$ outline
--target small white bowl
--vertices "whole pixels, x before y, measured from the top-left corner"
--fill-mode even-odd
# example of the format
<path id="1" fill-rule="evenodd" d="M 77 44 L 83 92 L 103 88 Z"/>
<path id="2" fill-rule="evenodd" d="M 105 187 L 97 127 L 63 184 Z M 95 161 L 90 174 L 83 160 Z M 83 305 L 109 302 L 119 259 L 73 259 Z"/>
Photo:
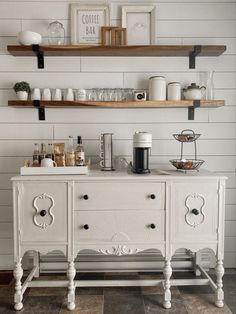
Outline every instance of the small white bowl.
<path id="1" fill-rule="evenodd" d="M 39 33 L 28 31 L 23 31 L 18 33 L 18 40 L 21 45 L 25 45 L 40 44 L 42 43 L 42 37 Z"/>

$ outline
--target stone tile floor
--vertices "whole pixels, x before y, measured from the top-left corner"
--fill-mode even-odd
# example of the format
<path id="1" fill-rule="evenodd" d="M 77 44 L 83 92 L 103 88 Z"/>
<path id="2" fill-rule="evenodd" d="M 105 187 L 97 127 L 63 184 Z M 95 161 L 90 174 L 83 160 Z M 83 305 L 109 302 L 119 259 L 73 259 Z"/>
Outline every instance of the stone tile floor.
<path id="1" fill-rule="evenodd" d="M 214 305 L 214 295 L 211 289 L 207 286 L 197 286 L 172 287 L 172 308 L 167 310 L 162 307 L 163 295 L 163 290 L 161 286 L 153 287 L 123 287 L 101 288 L 76 288 L 76 309 L 70 312 L 66 308 L 66 289 L 62 288 L 31 288 L 26 291 L 24 297 L 24 308 L 17 313 L 32 314 L 63 314 L 67 313 L 86 314 L 171 314 L 169 313 L 178 314 L 223 314 L 236 313 L 236 272 L 234 271 L 224 276 L 225 305 L 220 309 Z M 13 308 L 14 281 L 9 278 L 0 275 L 0 314 L 16 313 Z M 145 279 L 158 279 L 163 275 L 156 273 L 134 273 L 122 274 L 116 273 L 94 274 L 91 273 L 85 274 L 76 275 L 76 279 L 138 279 L 136 278 Z M 191 278 L 195 276 L 191 273 L 174 273 L 173 278 Z M 55 280 L 65 279 L 64 275 L 41 275 L 42 279 L 51 278 Z"/>

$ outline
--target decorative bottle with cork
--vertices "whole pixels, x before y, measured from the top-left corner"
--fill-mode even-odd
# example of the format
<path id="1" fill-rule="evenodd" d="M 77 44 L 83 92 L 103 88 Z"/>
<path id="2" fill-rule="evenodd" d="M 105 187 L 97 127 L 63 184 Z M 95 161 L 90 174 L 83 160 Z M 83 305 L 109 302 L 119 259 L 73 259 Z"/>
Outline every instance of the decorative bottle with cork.
<path id="1" fill-rule="evenodd" d="M 82 145 L 82 140 L 81 136 L 78 136 L 77 138 L 77 142 L 78 144 L 75 151 L 75 165 L 78 166 L 84 166 L 85 164 L 85 154 L 84 149 Z"/>
<path id="2" fill-rule="evenodd" d="M 75 166 L 75 154 L 73 142 L 73 136 L 69 136 L 67 149 L 66 156 L 66 166 Z"/>
<path id="3" fill-rule="evenodd" d="M 39 156 L 39 164 L 41 164 L 41 162 L 45 157 L 46 159 L 46 145 L 43 143 L 41 143 L 41 150 Z"/>
<path id="4" fill-rule="evenodd" d="M 34 144 L 33 159 L 33 167 L 39 167 L 39 144 L 37 143 Z"/>

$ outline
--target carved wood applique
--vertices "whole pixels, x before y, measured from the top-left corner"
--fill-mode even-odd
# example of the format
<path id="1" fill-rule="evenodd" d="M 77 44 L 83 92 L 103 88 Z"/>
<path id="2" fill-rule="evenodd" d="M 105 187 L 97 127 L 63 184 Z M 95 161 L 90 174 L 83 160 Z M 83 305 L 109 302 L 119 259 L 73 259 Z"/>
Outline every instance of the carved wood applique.
<path id="1" fill-rule="evenodd" d="M 127 255 L 131 255 L 139 253 L 142 250 L 136 249 L 127 248 L 125 245 L 119 245 L 117 246 L 113 246 L 112 249 L 102 249 L 96 250 L 100 253 L 107 255 L 114 255 L 118 256 Z"/>
<path id="2" fill-rule="evenodd" d="M 195 194 L 188 195 L 185 201 L 185 206 L 186 206 L 188 210 L 185 216 L 185 220 L 187 224 L 195 228 L 196 227 L 203 223 L 205 219 L 205 215 L 203 211 L 203 208 L 205 204 L 205 198 L 201 195 L 197 193 L 193 193 Z"/>
<path id="3" fill-rule="evenodd" d="M 33 221 L 36 226 L 40 228 L 45 229 L 49 226 L 53 224 L 54 220 L 54 215 L 52 214 L 52 210 L 55 204 L 53 197 L 45 193 L 43 193 L 34 198 L 33 203 L 33 207 L 35 208 L 36 212 L 34 216 L 33 217 Z M 47 219 L 49 215 L 50 219 L 50 222 L 41 222 L 41 223 L 37 221 L 38 216 L 39 216 L 42 211 L 42 210 L 39 209 L 37 205 L 38 200 L 43 200 L 45 199 L 49 199 L 50 201 L 50 206 L 46 209 L 43 210 L 46 211 L 47 217 Z"/>

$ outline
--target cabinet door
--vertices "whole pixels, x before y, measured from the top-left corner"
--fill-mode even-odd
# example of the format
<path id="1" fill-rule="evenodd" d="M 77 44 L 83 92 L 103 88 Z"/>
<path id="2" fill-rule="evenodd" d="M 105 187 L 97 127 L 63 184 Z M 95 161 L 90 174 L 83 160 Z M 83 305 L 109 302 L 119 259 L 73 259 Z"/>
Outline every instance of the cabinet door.
<path id="1" fill-rule="evenodd" d="M 20 237 L 22 242 L 32 242 L 43 241 L 47 242 L 51 241 L 55 242 L 65 242 L 67 237 L 67 184 L 65 183 L 56 183 L 50 182 L 46 183 L 36 182 L 27 182 L 22 185 L 22 190 L 20 196 L 19 210 L 20 228 Z"/>
<path id="2" fill-rule="evenodd" d="M 183 182 L 174 183 L 171 189 L 171 241 L 180 243 L 197 242 L 213 242 L 217 240 L 218 205 L 218 185 L 217 181 L 213 182 L 194 182 L 190 181 L 182 183 Z"/>

